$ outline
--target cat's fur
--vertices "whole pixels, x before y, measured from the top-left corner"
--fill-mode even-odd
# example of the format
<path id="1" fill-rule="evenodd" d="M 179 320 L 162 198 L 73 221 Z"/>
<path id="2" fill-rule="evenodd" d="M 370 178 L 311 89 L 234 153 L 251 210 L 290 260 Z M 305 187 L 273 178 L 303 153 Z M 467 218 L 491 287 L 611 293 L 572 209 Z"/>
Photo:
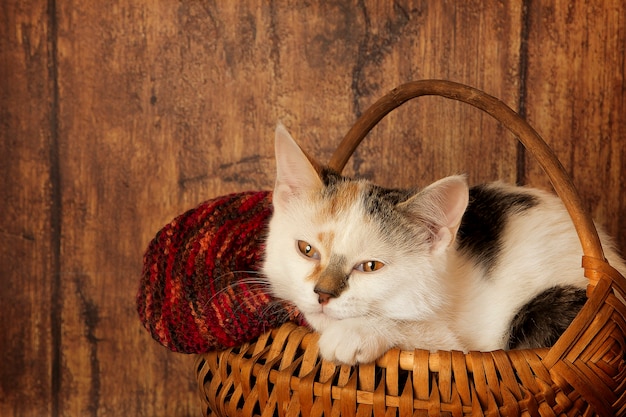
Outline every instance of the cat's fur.
<path id="1" fill-rule="evenodd" d="M 296 305 L 311 326 L 320 333 L 320 355 L 327 360 L 350 364 L 373 361 L 390 348 L 442 350 L 489 350 L 550 345 L 566 327 L 584 302 L 587 282 L 580 267 L 581 248 L 571 220 L 559 199 L 544 191 L 495 183 L 469 188 L 464 176 L 452 176 L 440 180 L 420 191 L 384 189 L 367 181 L 350 179 L 325 169 L 316 170 L 283 126 L 276 129 L 277 178 L 273 196 L 274 213 L 270 223 L 263 271 L 275 295 Z M 624 263 L 602 234 L 608 261 L 624 274 Z"/>

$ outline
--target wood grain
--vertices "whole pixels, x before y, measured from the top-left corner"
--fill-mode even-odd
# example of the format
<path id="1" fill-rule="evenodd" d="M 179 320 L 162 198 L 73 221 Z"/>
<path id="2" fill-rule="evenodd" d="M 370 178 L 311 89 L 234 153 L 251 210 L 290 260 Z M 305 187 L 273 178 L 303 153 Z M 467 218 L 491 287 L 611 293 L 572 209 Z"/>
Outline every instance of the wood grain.
<path id="1" fill-rule="evenodd" d="M 168 76 L 182 85 L 183 91 L 172 90 L 169 96 L 175 106 L 160 113 L 157 106 L 169 98 L 159 90 L 160 74 L 154 73 L 157 62 L 178 65 L 178 55 L 184 54 L 185 40 L 175 39 L 181 47 L 169 52 L 169 36 L 178 33 L 180 12 L 175 3 L 164 2 L 156 7 L 137 2 L 120 2 L 111 8 L 93 3 L 60 2 L 57 16 L 59 28 L 58 51 L 59 114 L 63 212 L 62 273 L 62 377 L 59 398 L 59 413 L 68 415 L 93 416 L 109 413 L 113 415 L 193 415 L 197 400 L 189 376 L 193 358 L 171 353 L 151 340 L 138 321 L 134 303 L 143 251 L 158 227 L 184 206 L 194 204 L 187 200 L 180 179 L 188 166 L 203 166 L 202 161 L 185 159 L 191 145 L 201 146 L 205 138 L 190 132 L 204 127 L 189 109 L 195 97 L 188 97 L 184 72 L 171 69 Z"/>
<path id="2" fill-rule="evenodd" d="M 587 208 L 598 222 L 616 237 L 618 246 L 624 254 L 626 246 L 626 146 L 626 125 L 622 122 L 626 111 L 626 70 L 623 62 L 626 51 L 626 34 L 624 30 L 626 4 L 619 1 L 576 3 L 544 1 L 529 10 L 528 75 L 526 91 L 527 120 L 537 128 L 565 166 L 587 204 Z M 545 176 L 534 163 L 529 162 L 527 177 L 529 183 L 548 185 Z"/>
<path id="3" fill-rule="evenodd" d="M 54 344 L 58 336 L 52 314 L 57 311 L 54 298 L 58 269 L 58 246 L 59 230 L 55 228 L 59 208 L 55 203 L 54 165 L 53 89 L 51 84 L 48 18 L 45 1 L 27 1 L 0 5 L 0 103 L 0 176 L 2 183 L 0 190 L 0 293 L 0 350 L 2 357 L 0 368 L 0 415 L 7 416 L 49 415 L 54 407 L 55 395 L 54 379 L 58 375 L 54 368 L 56 349 Z"/>
<path id="4" fill-rule="evenodd" d="M 5 2 L 0 6 L 0 72 L 1 174 L 0 259 L 3 286 L 0 290 L 0 349 L 6 356 L 0 371 L 0 416 L 72 415 L 197 416 L 200 408 L 190 356 L 172 353 L 151 339 L 138 320 L 134 301 L 145 247 L 158 230 L 173 217 L 211 197 L 244 190 L 270 189 L 274 181 L 273 130 L 280 119 L 305 149 L 325 163 L 357 117 L 380 96 L 403 82 L 437 77 L 465 83 L 490 93 L 524 114 L 555 149 L 573 177 L 591 211 L 624 248 L 626 244 L 626 200 L 625 109 L 623 3 L 597 0 L 574 6 L 557 2 L 472 1 L 462 2 L 417 1 L 299 2 L 116 1 L 112 4 L 68 0 Z M 544 176 L 518 146 L 514 138 L 489 117 L 465 105 L 426 96 L 401 107 L 377 126 L 349 162 L 345 172 L 368 177 L 388 186 L 420 186 L 446 175 L 466 171 L 472 183 L 499 178 L 547 186 Z"/>
<path id="5" fill-rule="evenodd" d="M 498 97 L 514 108 L 517 108 L 518 95 L 520 12 L 517 2 L 502 2 L 497 8 L 489 7 L 488 2 L 416 2 L 390 7 L 386 14 L 373 6 L 368 12 L 370 26 L 364 36 L 362 51 L 356 61 L 360 67 L 355 72 L 353 99 L 355 103 L 355 116 L 393 87 L 410 80 L 435 78 L 467 83 Z M 500 178 L 515 182 L 516 142 L 491 118 L 468 106 L 442 99 L 425 97 L 406 104 L 381 122 L 359 149 L 352 162 L 354 172 L 367 177 L 372 177 L 387 185 L 422 186 L 447 175 L 467 172 L 471 184 Z M 404 25 L 388 23 L 402 16 L 406 19 Z"/>

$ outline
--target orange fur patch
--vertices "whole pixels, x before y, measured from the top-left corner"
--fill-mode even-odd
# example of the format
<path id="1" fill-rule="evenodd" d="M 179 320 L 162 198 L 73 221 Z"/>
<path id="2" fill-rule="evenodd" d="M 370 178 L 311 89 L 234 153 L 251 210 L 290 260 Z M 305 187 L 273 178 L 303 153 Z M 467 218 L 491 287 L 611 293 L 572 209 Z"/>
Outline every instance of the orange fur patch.
<path id="1" fill-rule="evenodd" d="M 335 236 L 335 234 L 332 230 L 328 232 L 320 232 L 317 236 L 318 241 L 320 242 L 322 247 L 324 248 L 326 253 L 331 253 L 332 248 Z"/>
<path id="2" fill-rule="evenodd" d="M 338 185 L 336 191 L 330 200 L 323 202 L 325 203 L 320 213 L 323 219 L 334 217 L 339 213 L 348 209 L 357 202 L 362 188 L 360 183 L 356 182 L 346 182 Z"/>
<path id="3" fill-rule="evenodd" d="M 313 270 L 310 275 L 306 276 L 306 280 L 315 282 L 317 281 L 319 276 L 323 270 L 324 269 L 320 262 L 316 262 Z"/>
<path id="4" fill-rule="evenodd" d="M 318 250 L 322 249 L 321 252 L 328 254 L 332 252 L 332 247 L 335 236 L 334 232 L 330 231 L 331 232 L 322 232 L 318 233 L 317 238 L 319 243 Z M 324 269 L 327 265 L 328 259 L 322 259 L 316 263 L 314 268 L 310 275 L 307 278 L 307 280 L 312 280 L 316 281 Z"/>

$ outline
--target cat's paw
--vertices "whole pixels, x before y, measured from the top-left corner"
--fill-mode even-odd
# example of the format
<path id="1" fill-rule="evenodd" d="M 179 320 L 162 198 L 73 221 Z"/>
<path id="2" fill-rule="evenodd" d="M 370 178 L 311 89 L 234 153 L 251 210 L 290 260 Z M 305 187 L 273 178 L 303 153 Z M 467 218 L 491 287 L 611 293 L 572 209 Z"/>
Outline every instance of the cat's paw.
<path id="1" fill-rule="evenodd" d="M 391 346 L 387 338 L 382 337 L 379 333 L 373 331 L 371 326 L 356 325 L 345 320 L 341 320 L 326 328 L 320 336 L 319 342 L 320 354 L 323 359 L 337 363 L 352 365 L 359 363 L 369 363 L 374 361 L 385 353 Z"/>

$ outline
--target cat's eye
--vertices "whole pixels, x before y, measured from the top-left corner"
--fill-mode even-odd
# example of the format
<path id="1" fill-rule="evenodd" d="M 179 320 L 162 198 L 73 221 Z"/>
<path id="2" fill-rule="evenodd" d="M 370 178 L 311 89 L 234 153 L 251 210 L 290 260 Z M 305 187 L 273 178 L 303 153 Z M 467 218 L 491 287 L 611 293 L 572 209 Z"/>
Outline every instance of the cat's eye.
<path id="1" fill-rule="evenodd" d="M 385 264 L 379 261 L 370 260 L 362 263 L 355 266 L 355 269 L 362 272 L 373 272 L 381 269 L 384 265 Z"/>
<path id="2" fill-rule="evenodd" d="M 305 256 L 309 258 L 316 259 L 316 260 L 320 259 L 320 255 L 316 248 L 311 245 L 307 242 L 298 239 L 297 244 L 298 248 L 301 253 Z"/>

